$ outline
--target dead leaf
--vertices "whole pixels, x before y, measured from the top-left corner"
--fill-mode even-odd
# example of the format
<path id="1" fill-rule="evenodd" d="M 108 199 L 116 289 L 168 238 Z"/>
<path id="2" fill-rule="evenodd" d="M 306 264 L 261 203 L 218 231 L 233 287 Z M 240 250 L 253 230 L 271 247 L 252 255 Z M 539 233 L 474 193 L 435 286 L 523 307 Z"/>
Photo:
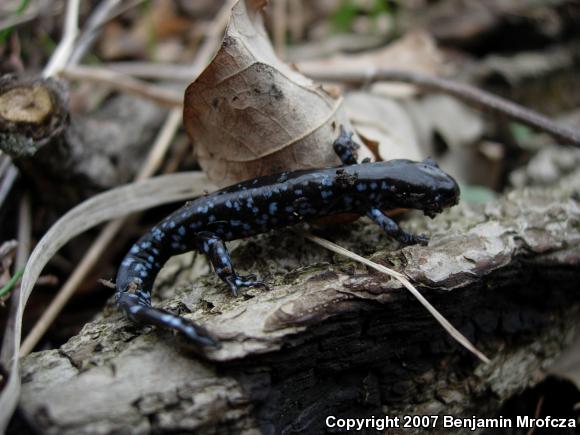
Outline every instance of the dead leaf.
<path id="1" fill-rule="evenodd" d="M 421 160 L 423 153 L 419 145 L 413 124 L 404 108 L 396 101 L 365 92 L 351 92 L 345 98 L 345 107 L 349 118 L 356 131 L 368 147 L 374 150 L 381 160 L 386 160 L 403 158 L 414 160 Z"/>
<path id="2" fill-rule="evenodd" d="M 484 125 L 481 115 L 473 109 L 449 96 L 436 94 L 427 96 L 421 99 L 407 104 L 410 113 L 414 120 L 419 137 L 426 144 L 431 142 L 434 134 L 438 133 L 451 150 L 457 150 L 463 147 L 469 147 L 483 135 Z"/>
<path id="3" fill-rule="evenodd" d="M 249 178 L 289 170 L 324 167 L 340 164 L 330 145 L 338 135 L 338 125 L 349 125 L 340 97 L 334 96 L 278 59 L 264 29 L 261 11 L 267 1 L 240 0 L 235 5 L 220 49 L 210 64 L 186 90 L 184 105 L 184 122 L 187 132 L 194 143 L 200 164 L 211 180 L 222 187 Z M 362 150 L 359 159 L 371 154 L 368 150 Z"/>
<path id="4" fill-rule="evenodd" d="M 298 68 L 307 75 L 322 70 L 336 70 L 348 72 L 366 70 L 370 72 L 379 69 L 409 70 L 438 76 L 444 72 L 444 58 L 431 36 L 423 32 L 412 32 L 385 47 L 359 54 L 345 55 L 336 55 L 326 59 L 298 62 Z M 415 93 L 415 88 L 411 85 L 396 83 L 377 83 L 372 86 L 373 92 L 392 97 L 407 97 Z"/>
<path id="5" fill-rule="evenodd" d="M 473 146 L 482 138 L 484 130 L 484 122 L 480 114 L 464 104 L 449 96 L 437 94 L 424 96 L 420 99 L 408 99 L 404 105 L 411 120 L 419 142 L 427 154 L 435 157 L 441 168 L 452 175 L 461 182 L 488 185 L 485 180 L 492 183 L 490 161 Z"/>

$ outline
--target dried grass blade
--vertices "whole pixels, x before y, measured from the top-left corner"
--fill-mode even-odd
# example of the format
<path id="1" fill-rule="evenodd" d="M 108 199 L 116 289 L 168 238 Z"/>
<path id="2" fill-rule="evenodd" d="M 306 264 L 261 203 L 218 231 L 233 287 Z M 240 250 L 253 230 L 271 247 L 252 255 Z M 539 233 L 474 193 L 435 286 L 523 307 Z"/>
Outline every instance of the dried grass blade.
<path id="1" fill-rule="evenodd" d="M 186 172 L 157 177 L 123 186 L 97 195 L 82 203 L 68 212 L 58 221 L 53 226 L 38 243 L 31 255 L 21 282 L 18 305 L 13 325 L 8 330 L 12 332 L 5 342 L 9 341 L 11 352 L 8 370 L 8 379 L 0 396 L 0 433 L 4 432 L 18 401 L 21 386 L 19 372 L 19 357 L 23 311 L 36 281 L 45 265 L 60 248 L 77 235 L 108 220 L 119 218 L 134 212 L 145 210 L 158 205 L 184 200 L 215 189 L 201 172 Z"/>

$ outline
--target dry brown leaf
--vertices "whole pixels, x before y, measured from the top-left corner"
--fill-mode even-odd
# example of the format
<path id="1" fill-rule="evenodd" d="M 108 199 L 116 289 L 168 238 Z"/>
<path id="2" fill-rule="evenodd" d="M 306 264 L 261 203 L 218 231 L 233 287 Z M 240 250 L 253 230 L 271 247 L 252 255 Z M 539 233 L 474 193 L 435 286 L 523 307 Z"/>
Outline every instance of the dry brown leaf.
<path id="1" fill-rule="evenodd" d="M 298 62 L 298 68 L 307 75 L 322 70 L 336 70 L 348 72 L 366 70 L 370 72 L 379 69 L 408 70 L 433 75 L 440 75 L 444 70 L 444 56 L 438 49 L 431 36 L 423 32 L 412 32 L 383 48 L 358 54 L 344 55 L 337 55 L 326 59 Z M 415 88 L 411 85 L 395 83 L 377 83 L 373 85 L 373 92 L 392 97 L 406 97 L 413 94 Z"/>
<path id="2" fill-rule="evenodd" d="M 212 181 L 221 186 L 229 185 L 241 180 L 282 171 L 336 165 L 339 161 L 332 151 L 331 143 L 338 135 L 338 128 L 340 124 L 350 127 L 340 97 L 334 96 L 278 59 L 264 29 L 261 12 L 267 1 L 240 0 L 235 5 L 220 49 L 208 67 L 187 89 L 184 102 L 184 123 L 189 136 L 195 144 L 199 162 Z M 369 151 L 359 153 L 359 158 L 370 156 Z"/>
<path id="3" fill-rule="evenodd" d="M 396 101 L 365 92 L 351 92 L 345 98 L 345 107 L 351 123 L 363 141 L 383 160 L 397 159 L 402 158 L 414 160 L 422 160 L 423 153 L 419 145 L 414 125 L 403 107 Z"/>

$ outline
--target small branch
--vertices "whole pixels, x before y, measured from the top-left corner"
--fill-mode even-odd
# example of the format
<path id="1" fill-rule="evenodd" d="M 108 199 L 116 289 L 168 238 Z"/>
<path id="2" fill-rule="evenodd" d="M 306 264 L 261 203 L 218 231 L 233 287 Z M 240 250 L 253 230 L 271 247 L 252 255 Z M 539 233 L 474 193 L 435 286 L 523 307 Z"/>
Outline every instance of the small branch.
<path id="1" fill-rule="evenodd" d="M 46 78 L 53 76 L 57 73 L 67 64 L 74 47 L 74 44 L 78 34 L 78 21 L 80 0 L 69 0 L 68 2 L 63 36 L 57 48 L 53 54 L 49 62 L 43 71 L 43 77 Z"/>
<path id="2" fill-rule="evenodd" d="M 51 302 L 49 306 L 44 310 L 42 315 L 37 321 L 32 329 L 22 344 L 20 350 L 21 358 L 31 352 L 34 347 L 43 336 L 76 290 L 101 257 L 103 252 L 116 235 L 125 221 L 122 219 L 111 222 L 105 227 L 94 241 L 73 273 L 67 280 L 56 296 Z"/>
<path id="3" fill-rule="evenodd" d="M 503 114 L 530 127 L 547 133 L 568 144 L 580 147 L 580 132 L 572 128 L 558 124 L 549 118 L 537 112 L 472 86 L 437 77 L 425 75 L 410 71 L 384 70 L 379 69 L 364 71 L 334 71 L 310 70 L 306 69 L 303 73 L 316 80 L 338 82 L 349 82 L 359 84 L 363 84 L 376 81 L 394 81 L 412 84 L 430 90 L 440 91 L 453 96 L 471 105 Z"/>
<path id="4" fill-rule="evenodd" d="M 173 91 L 169 89 L 154 85 L 114 71 L 98 67 L 76 66 L 71 65 L 64 68 L 60 73 L 61 76 L 70 80 L 92 81 L 98 83 L 102 83 L 122 91 L 135 95 L 149 99 L 163 106 L 170 107 L 181 107 L 183 103 L 183 92 Z"/>
<path id="5" fill-rule="evenodd" d="M 0 246 L 0 262 L 4 260 L 5 257 L 12 255 L 13 251 L 17 248 L 18 244 L 19 243 L 15 240 L 4 241 Z"/>
<path id="6" fill-rule="evenodd" d="M 174 82 L 189 82 L 195 78 L 191 75 L 192 70 L 191 65 L 171 63 L 161 63 L 132 61 L 125 62 L 116 62 L 106 63 L 101 66 L 108 70 L 110 70 L 136 78 L 159 80 Z"/>
<path id="7" fill-rule="evenodd" d="M 24 269 L 30 254 L 31 246 L 32 224 L 32 219 L 31 204 L 29 194 L 25 193 L 20 202 L 18 217 L 18 242 L 14 267 L 14 271 L 19 271 Z M 18 353 L 14 340 L 12 339 L 17 330 L 21 329 L 21 321 L 18 323 L 19 309 L 19 305 L 21 297 L 21 290 L 19 286 L 11 295 L 10 311 L 6 323 L 0 356 L 0 361 L 5 367 L 9 367 L 12 359 Z M 15 272 L 16 277 L 19 272 Z"/>
<path id="8" fill-rule="evenodd" d="M 17 270 L 25 267 L 27 261 L 31 251 L 32 229 L 32 218 L 31 203 L 29 194 L 25 193 L 22 197 L 20 203 L 19 214 L 18 241 L 18 245 L 15 265 Z"/>
<path id="9" fill-rule="evenodd" d="M 123 12 L 138 5 L 145 0 L 137 0 L 127 1 L 123 3 L 119 0 L 105 0 L 96 7 L 86 22 L 82 32 L 79 37 L 67 64 L 70 65 L 75 65 L 80 62 L 85 53 L 91 48 L 99 33 L 103 25 Z"/>
<path id="10" fill-rule="evenodd" d="M 227 0 L 218 12 L 211 25 L 207 33 L 207 36 L 203 43 L 195 55 L 190 68 L 190 81 L 194 80 L 201 73 L 216 51 L 221 41 L 223 32 L 227 25 L 231 14 L 231 9 L 237 0 Z"/>
<path id="11" fill-rule="evenodd" d="M 5 169 L 1 175 L 2 178 L 0 182 L 0 208 L 2 207 L 7 197 L 10 192 L 19 173 L 18 169 L 14 166 L 8 157 L 4 161 L 6 165 Z"/>
<path id="12" fill-rule="evenodd" d="M 487 364 L 491 361 L 481 352 L 463 335 L 440 314 L 421 294 L 410 282 L 405 276 L 398 272 L 376 263 L 343 248 L 325 239 L 313 235 L 309 233 L 304 233 L 304 237 L 313 242 L 325 248 L 364 264 L 378 271 L 386 274 L 400 281 L 410 292 L 430 313 L 455 340 L 465 348 L 471 352 L 483 362 Z"/>
<path id="13" fill-rule="evenodd" d="M 287 0 L 273 0 L 273 36 L 275 51 L 279 58 L 283 59 L 285 54 L 286 35 L 287 25 Z"/>

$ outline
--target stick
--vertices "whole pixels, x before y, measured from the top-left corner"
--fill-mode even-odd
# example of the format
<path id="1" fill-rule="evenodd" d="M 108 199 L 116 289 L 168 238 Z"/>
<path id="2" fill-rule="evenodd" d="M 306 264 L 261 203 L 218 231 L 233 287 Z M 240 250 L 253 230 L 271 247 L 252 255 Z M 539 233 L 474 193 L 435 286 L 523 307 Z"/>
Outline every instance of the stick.
<path id="1" fill-rule="evenodd" d="M 31 246 L 32 222 L 32 217 L 30 199 L 29 195 L 25 192 L 20 202 L 18 217 L 19 226 L 17 235 L 18 239 L 16 258 L 14 266 L 14 271 L 18 271 L 24 268 L 30 254 Z M 13 337 L 20 298 L 20 289 L 18 286 L 13 292 L 11 296 L 10 310 L 6 324 L 0 356 L 0 360 L 5 367 L 9 367 L 11 360 L 17 351 L 14 347 Z"/>
<path id="2" fill-rule="evenodd" d="M 276 55 L 281 59 L 283 59 L 285 54 L 286 34 L 287 26 L 287 0 L 273 0 L 273 36 Z"/>
<path id="3" fill-rule="evenodd" d="M 160 105 L 168 107 L 181 107 L 183 103 L 183 92 L 178 92 L 149 83 L 105 68 L 70 65 L 61 70 L 60 75 L 65 78 L 71 80 L 91 81 L 105 84 L 121 91 L 149 99 Z"/>
<path id="4" fill-rule="evenodd" d="M 138 5 L 145 0 L 137 0 L 127 1 L 123 4 L 120 0 L 105 0 L 96 7 L 87 20 L 84 28 L 78 39 L 67 63 L 70 65 L 75 65 L 80 62 L 85 53 L 90 49 L 97 37 L 103 25 L 123 12 Z"/>
<path id="5" fill-rule="evenodd" d="M 366 71 L 339 71 L 305 70 L 305 74 L 314 79 L 323 81 L 346 82 L 361 84 L 377 81 L 397 81 L 412 84 L 426 89 L 438 91 L 452 95 L 466 103 L 506 115 L 510 118 L 537 130 L 543 131 L 568 144 L 580 147 L 580 132 L 570 127 L 558 124 L 546 116 L 510 101 L 472 86 L 441 78 L 408 71 L 374 69 Z"/>
<path id="6" fill-rule="evenodd" d="M 42 74 L 45 78 L 53 76 L 57 73 L 66 65 L 74 47 L 74 44 L 78 34 L 78 24 L 79 6 L 80 0 L 69 0 L 67 6 L 64 31 L 63 36 L 57 48 L 50 59 Z"/>

